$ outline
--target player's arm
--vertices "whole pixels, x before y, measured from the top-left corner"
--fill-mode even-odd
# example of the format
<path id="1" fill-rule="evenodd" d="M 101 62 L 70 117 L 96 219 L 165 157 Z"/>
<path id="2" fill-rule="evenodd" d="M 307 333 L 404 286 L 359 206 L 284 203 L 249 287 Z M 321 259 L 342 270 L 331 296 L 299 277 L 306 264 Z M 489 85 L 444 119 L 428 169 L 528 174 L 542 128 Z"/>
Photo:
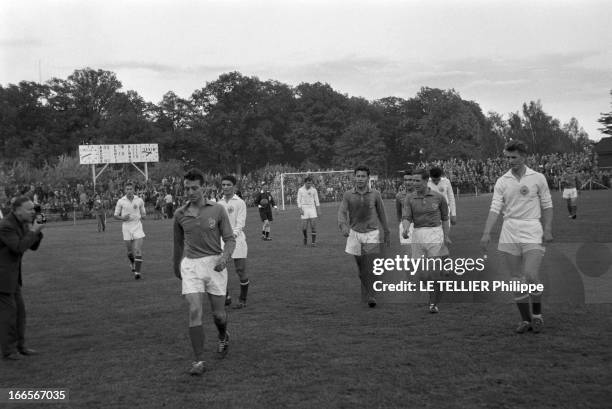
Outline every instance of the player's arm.
<path id="1" fill-rule="evenodd" d="M 124 215 L 126 216 L 121 216 L 122 207 L 121 204 L 121 200 L 118 200 L 115 208 L 114 215 L 114 219 L 121 221 L 127 221 L 129 218 L 129 214 Z"/>
<path id="2" fill-rule="evenodd" d="M 542 210 L 543 238 L 545 242 L 549 242 L 553 240 L 552 232 L 553 210 L 553 206 L 552 199 L 548 185 L 545 178 L 543 176 L 542 179 L 539 183 L 538 194 L 540 199 L 540 203 Z"/>
<path id="3" fill-rule="evenodd" d="M 377 193 L 375 200 L 375 205 L 377 212 L 378 217 L 383 228 L 384 236 L 384 241 L 388 246 L 390 243 L 390 231 L 388 226 L 388 222 L 386 217 L 386 213 L 384 207 L 381 194 Z"/>
<path id="4" fill-rule="evenodd" d="M 446 190 L 448 193 L 448 198 L 449 214 L 450 222 L 451 226 L 456 224 L 456 203 L 451 182 L 448 179 L 448 184 L 447 182 L 448 187 Z"/>
<path id="5" fill-rule="evenodd" d="M 395 203 L 396 207 L 396 215 L 398 220 L 398 224 L 402 222 L 402 213 L 403 203 L 400 199 L 396 197 Z"/>
<path id="6" fill-rule="evenodd" d="M 141 220 L 146 218 L 146 212 L 144 200 L 141 200 L 140 207 Z"/>
<path id="7" fill-rule="evenodd" d="M 297 197 L 296 202 L 298 209 L 299 210 L 301 215 L 305 214 L 302 208 L 303 199 L 302 196 L 302 188 L 299 188 L 297 193 Z"/>
<path id="8" fill-rule="evenodd" d="M 348 237 L 350 229 L 349 224 L 348 210 L 349 208 L 348 204 L 349 204 L 347 193 L 345 193 L 343 197 L 342 201 L 338 209 L 338 224 L 339 228 L 342 232 L 345 237 Z"/>
<path id="9" fill-rule="evenodd" d="M 234 235 L 237 236 L 242 232 L 246 224 L 246 216 L 247 212 L 246 205 L 244 201 L 239 201 L 236 211 L 236 224 L 233 230 Z"/>
<path id="10" fill-rule="evenodd" d="M 504 188 L 503 183 L 501 177 L 495 184 L 493 196 L 489 213 L 486 221 L 485 226 L 481 240 L 481 248 L 485 253 L 491 238 L 490 235 L 493 228 L 495 224 L 504 205 Z"/>
<path id="11" fill-rule="evenodd" d="M 236 246 L 236 242 L 231 225 L 227 212 L 223 210 L 224 211 L 220 211 L 220 218 L 218 226 L 222 238 L 224 243 L 224 246 L 222 255 L 215 267 L 215 271 L 221 271 L 226 268 L 227 264 L 231 257 L 234 251 Z"/>
<path id="12" fill-rule="evenodd" d="M 177 278 L 181 279 L 180 265 L 183 257 L 184 245 L 184 232 L 178 217 L 175 217 L 173 231 L 174 235 L 173 246 L 173 267 L 174 273 Z"/>
<path id="13" fill-rule="evenodd" d="M 318 195 L 318 192 L 315 188 L 314 196 L 315 204 L 317 215 L 318 216 L 322 215 L 321 214 L 320 207 L 320 203 Z"/>
<path id="14" fill-rule="evenodd" d="M 414 222 L 414 219 L 410 199 L 410 195 L 406 195 L 403 201 L 402 206 L 402 224 L 403 236 L 406 240 L 408 237 L 408 235 L 410 224 Z"/>
<path id="15" fill-rule="evenodd" d="M 442 221 L 442 226 L 444 237 L 444 243 L 451 243 L 449 235 L 450 230 L 450 226 L 449 207 L 444 197 L 441 197 L 440 205 L 439 205 L 441 221 Z"/>

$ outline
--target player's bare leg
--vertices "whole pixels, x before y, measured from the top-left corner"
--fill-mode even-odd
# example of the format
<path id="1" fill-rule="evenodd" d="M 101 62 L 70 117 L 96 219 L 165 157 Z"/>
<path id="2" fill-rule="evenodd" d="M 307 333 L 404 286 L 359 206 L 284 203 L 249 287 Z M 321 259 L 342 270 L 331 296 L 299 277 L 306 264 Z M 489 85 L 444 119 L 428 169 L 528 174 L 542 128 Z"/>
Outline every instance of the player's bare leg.
<path id="1" fill-rule="evenodd" d="M 237 309 L 241 309 L 246 307 L 247 303 L 247 298 L 249 286 L 250 282 L 246 270 L 246 259 L 243 258 L 239 259 L 234 259 L 234 264 L 236 269 L 236 273 L 238 274 L 240 282 L 240 292 L 239 301 L 237 305 L 232 308 Z"/>
<path id="2" fill-rule="evenodd" d="M 526 280 L 524 272 L 523 257 L 504 252 L 501 252 L 500 261 L 500 268 L 509 276 L 514 280 L 524 283 Z M 531 315 L 529 301 L 529 293 L 514 292 L 514 299 L 517 305 L 521 318 L 521 322 L 515 332 L 523 333 L 531 329 Z"/>
<path id="3" fill-rule="evenodd" d="M 539 276 L 539 271 L 544 254 L 542 250 L 533 249 L 528 251 L 523 254 L 523 269 L 527 284 L 541 284 Z M 543 326 L 542 309 L 542 292 L 529 292 L 529 299 L 531 303 L 531 327 L 534 333 L 538 333 L 541 332 Z"/>
<path id="4" fill-rule="evenodd" d="M 311 243 L 313 247 L 316 247 L 317 227 L 316 229 L 316 219 L 314 218 L 310 218 L 312 219 L 308 219 L 310 223 L 311 229 Z"/>
<path id="5" fill-rule="evenodd" d="M 217 352 L 220 358 L 224 357 L 227 353 L 229 345 L 229 335 L 227 331 L 227 324 L 228 316 L 225 307 L 225 296 L 214 295 L 209 293 L 208 296 L 211 306 L 214 323 L 218 331 L 218 345 Z"/>
<path id="6" fill-rule="evenodd" d="M 185 297 L 189 307 L 189 335 L 194 355 L 194 360 L 190 373 L 193 375 L 200 375 L 205 371 L 203 358 L 204 344 L 205 337 L 202 322 L 204 293 L 193 293 L 191 294 L 186 294 Z"/>
<path id="7" fill-rule="evenodd" d="M 124 243 L 126 244 L 127 252 L 127 256 L 130 262 L 130 266 L 132 274 L 135 274 L 135 259 L 133 245 L 133 241 L 131 240 L 125 240 Z"/>
<path id="8" fill-rule="evenodd" d="M 143 238 L 133 240 L 134 267 L 134 271 L 135 279 L 139 279 L 141 274 L 143 259 L 142 254 Z"/>

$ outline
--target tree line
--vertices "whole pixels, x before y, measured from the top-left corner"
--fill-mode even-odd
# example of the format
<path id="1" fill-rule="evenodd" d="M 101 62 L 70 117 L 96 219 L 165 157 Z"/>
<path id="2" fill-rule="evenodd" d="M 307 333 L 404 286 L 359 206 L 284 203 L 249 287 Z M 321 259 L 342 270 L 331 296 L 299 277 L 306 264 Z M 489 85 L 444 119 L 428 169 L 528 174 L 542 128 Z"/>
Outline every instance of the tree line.
<path id="1" fill-rule="evenodd" d="M 189 98 L 182 98 L 172 91 L 167 92 L 157 104 L 145 101 L 136 91 L 125 90 L 114 72 L 98 69 L 86 68 L 75 71 L 65 79 L 54 78 L 43 84 L 25 81 L 0 87 L 0 155 L 4 162 L 22 161 L 34 167 L 50 166 L 65 155 L 74 156 L 79 144 L 159 143 L 161 161 L 175 160 L 215 172 L 248 172 L 272 163 L 285 164 L 304 169 L 351 167 L 358 163 L 368 163 L 376 173 L 388 175 L 405 168 L 408 162 L 453 158 L 480 159 L 498 156 L 506 139 L 517 138 L 527 141 L 533 153 L 569 152 L 581 150 L 590 140 L 575 118 L 565 124 L 545 113 L 539 100 L 524 103 L 521 110 L 504 116 L 494 112 L 484 114 L 477 102 L 464 100 L 457 91 L 424 87 L 412 98 L 388 97 L 372 101 L 340 93 L 325 83 L 302 83 L 294 87 L 274 80 L 265 81 L 236 72 L 225 73 L 193 92 Z"/>

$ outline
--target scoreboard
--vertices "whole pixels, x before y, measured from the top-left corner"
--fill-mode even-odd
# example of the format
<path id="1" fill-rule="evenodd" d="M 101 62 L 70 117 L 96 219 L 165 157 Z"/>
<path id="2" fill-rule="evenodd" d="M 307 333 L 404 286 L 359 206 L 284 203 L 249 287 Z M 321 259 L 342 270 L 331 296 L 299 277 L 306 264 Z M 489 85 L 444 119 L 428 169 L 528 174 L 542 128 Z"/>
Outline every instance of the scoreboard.
<path id="1" fill-rule="evenodd" d="M 79 145 L 79 157 L 81 165 L 89 165 L 115 163 L 157 162 L 159 161 L 158 144 L 122 144 L 120 145 Z"/>

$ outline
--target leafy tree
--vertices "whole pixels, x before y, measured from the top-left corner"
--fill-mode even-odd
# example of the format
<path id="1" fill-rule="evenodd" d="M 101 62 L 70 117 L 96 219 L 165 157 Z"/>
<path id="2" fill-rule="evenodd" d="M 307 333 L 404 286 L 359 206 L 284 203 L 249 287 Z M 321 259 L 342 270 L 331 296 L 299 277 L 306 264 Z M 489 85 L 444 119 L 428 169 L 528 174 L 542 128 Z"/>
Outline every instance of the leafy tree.
<path id="1" fill-rule="evenodd" d="M 612 136 L 612 111 L 609 112 L 600 114 L 602 115 L 599 120 L 597 121 L 603 125 L 603 127 L 598 129 L 603 133 Z M 611 89 L 610 94 L 612 97 L 612 91 Z"/>
<path id="2" fill-rule="evenodd" d="M 373 172 L 378 173 L 384 172 L 386 168 L 386 147 L 382 137 L 380 135 L 380 130 L 371 122 L 367 120 L 358 120 L 348 126 L 334 144 L 336 155 L 334 158 L 334 165 L 351 169 L 361 164 L 367 164 Z"/>

